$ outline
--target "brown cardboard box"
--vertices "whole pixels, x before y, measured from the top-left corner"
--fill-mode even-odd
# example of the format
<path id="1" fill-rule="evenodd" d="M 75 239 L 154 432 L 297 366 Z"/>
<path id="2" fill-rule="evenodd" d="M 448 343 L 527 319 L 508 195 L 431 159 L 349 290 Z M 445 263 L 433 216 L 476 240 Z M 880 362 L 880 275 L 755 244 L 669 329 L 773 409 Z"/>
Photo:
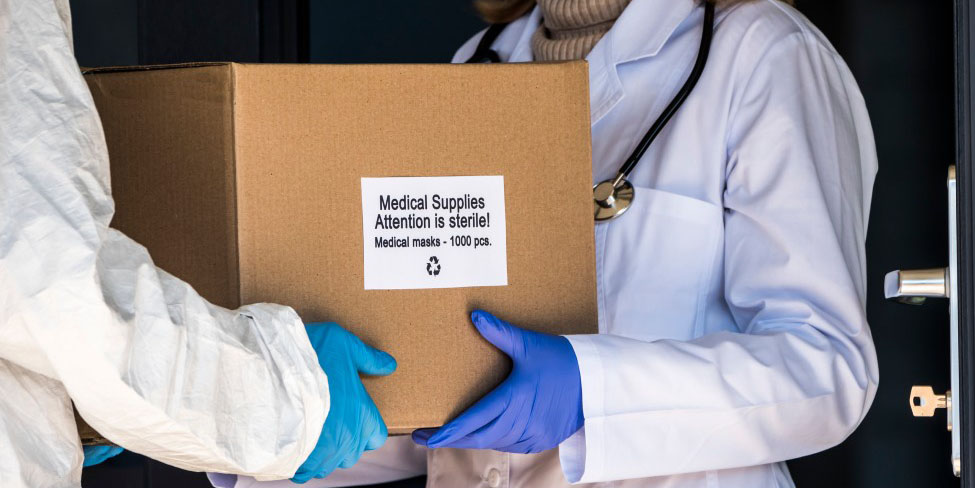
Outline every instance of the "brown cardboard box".
<path id="1" fill-rule="evenodd" d="M 255 301 L 292 305 L 306 321 L 336 321 L 397 358 L 399 366 L 394 376 L 364 380 L 392 432 L 402 434 L 418 427 L 440 425 L 495 386 L 508 373 L 509 361 L 479 336 L 468 319 L 473 307 L 485 308 L 516 324 L 557 334 L 596 332 L 595 266 L 592 216 L 588 76 L 585 62 L 490 65 L 287 65 L 209 64 L 88 70 L 86 77 L 103 122 L 111 160 L 112 181 L 117 210 L 113 225 L 149 248 L 158 266 L 190 282 L 205 298 L 228 308 Z M 508 285 L 438 289 L 364 290 L 361 177 L 503 175 Z"/>

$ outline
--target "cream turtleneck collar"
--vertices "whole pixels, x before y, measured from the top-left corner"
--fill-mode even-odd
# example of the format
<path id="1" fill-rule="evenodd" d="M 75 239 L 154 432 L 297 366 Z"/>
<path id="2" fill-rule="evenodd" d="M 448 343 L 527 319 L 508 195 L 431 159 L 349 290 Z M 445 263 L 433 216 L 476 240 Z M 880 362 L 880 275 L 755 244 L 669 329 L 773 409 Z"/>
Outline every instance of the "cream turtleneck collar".
<path id="1" fill-rule="evenodd" d="M 541 61 L 584 59 L 595 45 L 612 26 L 631 0 L 537 0 L 544 21 L 532 37 L 532 48 L 535 60 Z"/>

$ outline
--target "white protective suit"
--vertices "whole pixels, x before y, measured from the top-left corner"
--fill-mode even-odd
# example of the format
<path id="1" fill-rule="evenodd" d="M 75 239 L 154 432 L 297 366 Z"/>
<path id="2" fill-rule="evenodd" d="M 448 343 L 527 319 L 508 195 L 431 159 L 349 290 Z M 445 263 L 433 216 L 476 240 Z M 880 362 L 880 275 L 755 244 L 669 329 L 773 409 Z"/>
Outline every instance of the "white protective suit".
<path id="1" fill-rule="evenodd" d="M 315 445 L 329 408 L 327 382 L 299 318 L 291 308 L 258 303 L 233 312 L 209 304 L 188 285 L 156 268 L 144 248 L 108 226 L 115 210 L 110 192 L 108 157 L 99 118 L 72 51 L 70 16 L 66 0 L 0 0 L 0 487 L 80 487 L 82 454 L 69 399 L 92 427 L 120 446 L 184 469 L 247 473 L 263 479 L 291 477 Z"/>

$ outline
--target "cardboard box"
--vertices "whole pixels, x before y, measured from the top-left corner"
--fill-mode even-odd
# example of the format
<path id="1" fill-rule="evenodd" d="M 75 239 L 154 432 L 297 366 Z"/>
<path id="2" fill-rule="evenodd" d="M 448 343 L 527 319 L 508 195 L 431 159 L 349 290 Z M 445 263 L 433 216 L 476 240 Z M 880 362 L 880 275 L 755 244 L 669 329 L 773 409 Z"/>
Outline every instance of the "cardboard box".
<path id="1" fill-rule="evenodd" d="M 393 434 L 443 424 L 499 383 L 507 374 L 510 362 L 478 335 L 468 319 L 473 307 L 485 308 L 512 322 L 541 331 L 564 334 L 596 332 L 597 316 L 591 188 L 590 121 L 587 66 L 584 62 L 541 64 L 469 65 L 283 65 L 205 64 L 88 70 L 86 77 L 104 125 L 111 161 L 113 192 L 117 208 L 113 225 L 149 248 L 158 266 L 187 281 L 213 303 L 232 308 L 254 301 L 292 305 L 306 321 L 336 321 L 397 358 L 399 366 L 394 376 L 364 380 Z M 363 177 L 503 176 L 503 200 L 504 226 L 498 225 L 498 211 L 492 217 L 505 242 L 506 285 L 415 289 L 365 289 L 364 234 L 374 229 L 363 221 Z"/>

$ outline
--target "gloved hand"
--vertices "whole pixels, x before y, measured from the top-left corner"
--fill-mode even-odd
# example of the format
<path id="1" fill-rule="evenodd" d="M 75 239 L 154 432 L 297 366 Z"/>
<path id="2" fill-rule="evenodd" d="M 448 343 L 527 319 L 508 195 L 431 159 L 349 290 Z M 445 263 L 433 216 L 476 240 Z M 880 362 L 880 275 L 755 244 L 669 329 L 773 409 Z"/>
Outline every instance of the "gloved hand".
<path id="1" fill-rule="evenodd" d="M 472 321 L 482 336 L 513 359 L 513 370 L 504 382 L 455 419 L 439 429 L 420 429 L 413 432 L 413 442 L 433 448 L 443 447 L 489 449 L 517 453 L 535 453 L 555 447 L 583 426 L 581 382 L 578 363 L 573 349 L 567 338 L 524 330 L 498 319 L 486 312 L 477 310 L 472 313 Z"/>
<path id="2" fill-rule="evenodd" d="M 391 355 L 368 346 L 353 334 L 334 323 L 314 323 L 305 325 L 310 342 L 317 354 L 319 363 L 326 374 L 330 393 L 330 409 L 317 444 L 308 458 L 299 468 L 291 480 L 301 484 L 312 478 L 323 478 L 336 469 L 350 467 L 356 463 L 364 451 L 378 449 L 387 439 L 387 428 L 377 408 L 362 384 L 358 373 L 373 375 L 389 375 L 396 369 L 396 361 Z"/>
<path id="3" fill-rule="evenodd" d="M 93 466 L 101 463 L 108 459 L 118 455 L 124 451 L 123 447 L 111 446 L 83 446 L 84 458 L 83 466 L 86 467 Z"/>

